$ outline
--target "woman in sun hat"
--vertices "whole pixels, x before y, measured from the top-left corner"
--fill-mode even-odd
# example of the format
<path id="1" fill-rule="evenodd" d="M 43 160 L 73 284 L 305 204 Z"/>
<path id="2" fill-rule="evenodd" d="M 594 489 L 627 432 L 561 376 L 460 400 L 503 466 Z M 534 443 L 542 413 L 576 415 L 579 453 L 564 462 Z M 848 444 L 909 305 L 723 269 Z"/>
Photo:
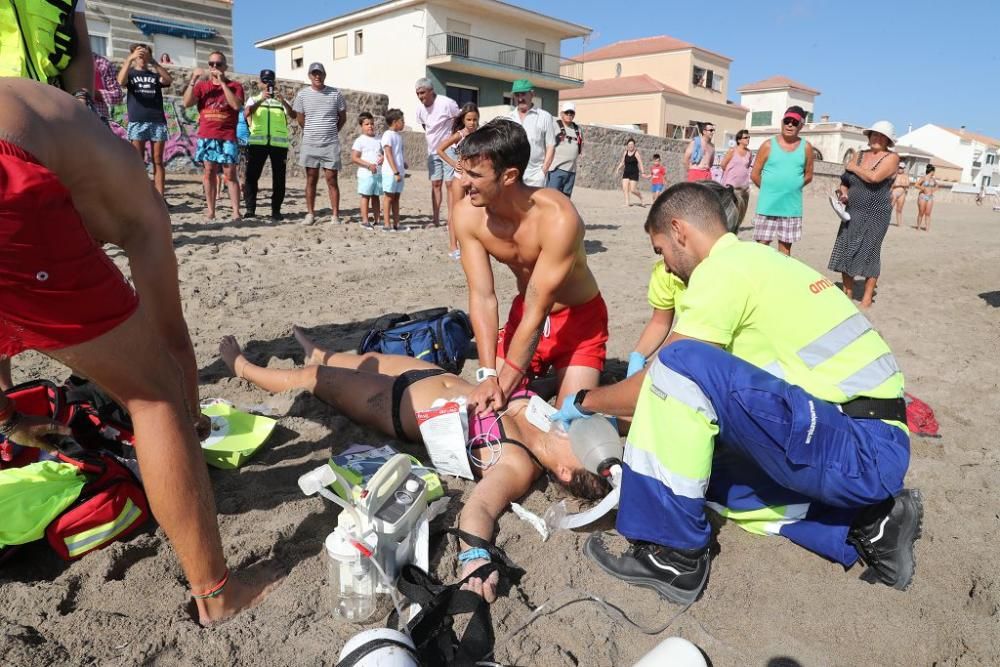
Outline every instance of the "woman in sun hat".
<path id="1" fill-rule="evenodd" d="M 895 128 L 891 122 L 882 119 L 863 131 L 868 138 L 869 149 L 858 152 L 856 158 L 846 164 L 839 192 L 850 216 L 849 221 L 841 222 L 828 267 L 842 274 L 844 293 L 853 298 L 854 276 L 865 277 L 864 294 L 860 305 L 864 310 L 872 305 L 874 290 L 881 270 L 880 257 L 881 246 L 891 220 L 892 212 L 891 190 L 899 163 L 899 156 L 890 150 L 895 142 Z"/>

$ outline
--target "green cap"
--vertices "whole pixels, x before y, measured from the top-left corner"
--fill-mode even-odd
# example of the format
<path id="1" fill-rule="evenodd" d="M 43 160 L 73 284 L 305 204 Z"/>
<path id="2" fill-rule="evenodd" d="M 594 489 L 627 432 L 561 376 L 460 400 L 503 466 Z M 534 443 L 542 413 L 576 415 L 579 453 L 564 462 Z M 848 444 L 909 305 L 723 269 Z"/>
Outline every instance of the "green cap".
<path id="1" fill-rule="evenodd" d="M 518 79 L 513 82 L 512 89 L 512 93 L 521 93 L 533 91 L 534 87 L 531 81 L 527 79 Z"/>

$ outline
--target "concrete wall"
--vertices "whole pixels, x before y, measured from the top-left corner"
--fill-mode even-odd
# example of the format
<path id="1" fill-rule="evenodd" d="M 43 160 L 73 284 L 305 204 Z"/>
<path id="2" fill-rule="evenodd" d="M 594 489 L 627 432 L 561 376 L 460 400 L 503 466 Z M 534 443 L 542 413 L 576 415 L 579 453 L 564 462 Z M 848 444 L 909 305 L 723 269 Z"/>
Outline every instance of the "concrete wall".
<path id="1" fill-rule="evenodd" d="M 175 81 L 169 90 L 164 90 L 164 105 L 168 120 L 169 137 L 165 147 L 165 160 L 167 169 L 172 172 L 201 172 L 201 165 L 193 162 L 197 140 L 198 114 L 196 107 L 185 109 L 182 102 L 183 90 L 190 76 L 191 69 L 178 67 L 168 67 Z M 388 107 L 387 97 L 382 94 L 344 89 L 340 89 L 347 99 L 347 119 L 340 136 L 343 171 L 353 173 L 356 169 L 350 162 L 350 146 L 359 133 L 358 114 L 363 111 L 371 112 L 376 118 L 376 129 L 379 134 L 384 130 L 384 114 Z M 302 171 L 297 162 L 298 148 L 301 142 L 301 131 L 296 123 L 290 122 L 290 143 L 288 163 L 289 173 L 298 176 Z M 112 108 L 112 130 L 124 138 L 124 127 L 127 123 L 126 105 L 122 104 Z M 301 82 L 278 79 L 275 89 L 291 101 L 298 90 L 304 86 Z M 244 87 L 248 97 L 257 92 L 255 76 L 229 72 L 229 78 L 240 82 Z M 415 154 L 413 159 L 407 154 L 407 160 L 412 167 L 424 169 L 426 154 L 426 142 L 423 155 Z M 418 134 L 419 140 L 423 142 L 423 134 Z"/>
<path id="2" fill-rule="evenodd" d="M 152 0 L 88 0 L 86 13 L 89 21 L 99 21 L 110 23 L 110 53 L 104 54 L 113 59 L 122 59 L 127 56 L 129 44 L 136 42 L 152 43 L 155 38 L 143 34 L 132 21 L 131 15 L 149 16 L 191 24 L 208 26 L 217 30 L 217 35 L 210 40 L 198 40 L 195 44 L 196 60 L 203 67 L 211 51 L 218 50 L 225 54 L 232 69 L 239 65 L 233 61 L 232 4 L 221 0 L 172 0 L 168 3 Z"/>

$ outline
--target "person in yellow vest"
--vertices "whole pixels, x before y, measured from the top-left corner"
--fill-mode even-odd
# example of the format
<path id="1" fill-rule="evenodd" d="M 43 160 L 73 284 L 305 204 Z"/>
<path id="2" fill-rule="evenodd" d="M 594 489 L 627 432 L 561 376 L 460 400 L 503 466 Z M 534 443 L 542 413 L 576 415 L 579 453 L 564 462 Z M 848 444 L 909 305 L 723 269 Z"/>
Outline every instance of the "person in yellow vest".
<path id="1" fill-rule="evenodd" d="M 94 68 L 85 16 L 85 0 L 11 0 L 0 4 L 0 77 L 28 78 L 45 83 L 55 84 L 82 101 L 93 101 Z"/>
<path id="2" fill-rule="evenodd" d="M 752 533 L 780 535 L 847 568 L 860 559 L 869 566 L 861 578 L 905 590 L 914 575 L 914 544 L 921 532 L 922 500 L 919 491 L 902 489 L 910 455 L 902 374 L 886 342 L 837 286 L 810 267 L 760 244 L 740 241 L 725 229 L 726 214 L 719 196 L 701 183 L 680 183 L 667 190 L 652 206 L 645 229 L 667 269 L 686 284 L 673 331 L 649 368 L 620 383 L 569 396 L 553 419 L 567 422 L 593 411 L 633 418 L 625 449 L 617 530 L 632 543 L 622 555 L 612 555 L 596 533 L 584 550 L 605 571 L 632 584 L 651 588 L 672 601 L 688 605 L 698 597 L 708 577 L 711 529 L 705 515 L 706 505 Z"/>
<path id="3" fill-rule="evenodd" d="M 250 98 L 245 105 L 244 112 L 250 131 L 246 181 L 244 189 L 246 214 L 255 217 L 258 182 L 265 164 L 270 159 L 272 174 L 271 219 L 276 222 L 281 219 L 281 208 L 285 194 L 286 172 L 286 161 L 289 141 L 288 120 L 296 118 L 291 105 L 275 88 L 276 77 L 274 71 L 264 68 L 260 73 L 258 85 L 260 93 Z"/>

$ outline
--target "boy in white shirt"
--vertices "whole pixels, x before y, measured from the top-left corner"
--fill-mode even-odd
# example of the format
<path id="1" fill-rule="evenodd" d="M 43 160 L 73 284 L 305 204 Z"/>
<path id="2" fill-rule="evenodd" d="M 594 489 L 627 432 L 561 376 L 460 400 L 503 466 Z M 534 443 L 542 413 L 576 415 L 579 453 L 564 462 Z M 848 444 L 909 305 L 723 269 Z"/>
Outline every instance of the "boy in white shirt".
<path id="1" fill-rule="evenodd" d="M 389 231 L 399 231 L 399 205 L 400 195 L 403 190 L 405 174 L 407 166 L 404 157 L 404 146 L 403 139 L 400 133 L 404 126 L 404 113 L 398 109 L 389 109 L 384 116 L 388 129 L 384 133 L 381 140 L 384 158 L 382 165 L 382 189 L 384 194 L 383 209 L 384 230 Z"/>
<path id="2" fill-rule="evenodd" d="M 361 197 L 360 209 L 361 223 L 367 229 L 374 230 L 380 215 L 381 178 L 379 168 L 383 161 L 383 153 L 381 141 L 375 137 L 375 125 L 372 113 L 363 112 L 359 114 L 359 124 L 362 132 L 352 144 L 351 161 L 358 166 L 357 178 L 358 192 Z M 369 205 L 373 214 L 373 221 L 368 221 Z"/>

